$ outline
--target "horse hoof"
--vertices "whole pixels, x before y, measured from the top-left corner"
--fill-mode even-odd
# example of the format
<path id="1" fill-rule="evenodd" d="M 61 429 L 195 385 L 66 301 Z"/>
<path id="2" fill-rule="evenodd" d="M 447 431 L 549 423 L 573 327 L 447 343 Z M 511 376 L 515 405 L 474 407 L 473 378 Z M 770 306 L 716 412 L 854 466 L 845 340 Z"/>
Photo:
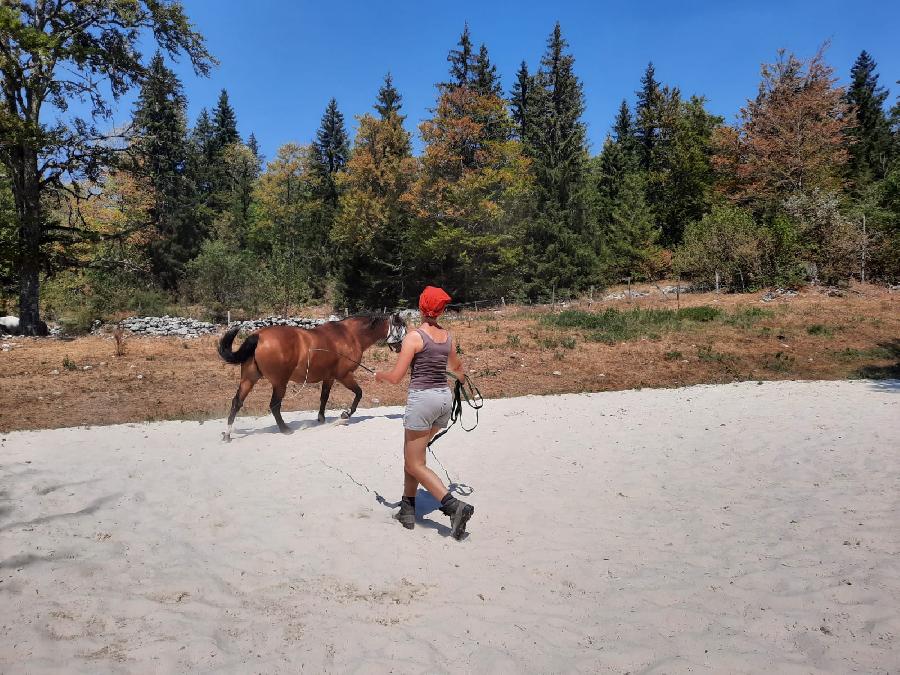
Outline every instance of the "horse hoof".
<path id="1" fill-rule="evenodd" d="M 222 432 L 222 441 L 228 443 L 230 443 L 232 439 L 229 433 L 227 432 Z"/>
<path id="2" fill-rule="evenodd" d="M 351 415 L 349 411 L 343 411 L 341 414 L 341 419 L 348 420 L 350 419 Z"/>
<path id="3" fill-rule="evenodd" d="M 280 433 L 284 434 L 285 435 L 291 435 L 294 431 L 288 427 L 284 427 L 279 429 Z"/>
<path id="4" fill-rule="evenodd" d="M 317 418 L 318 423 L 320 424 L 324 424 L 326 421 L 326 420 L 325 416 L 321 416 Z"/>

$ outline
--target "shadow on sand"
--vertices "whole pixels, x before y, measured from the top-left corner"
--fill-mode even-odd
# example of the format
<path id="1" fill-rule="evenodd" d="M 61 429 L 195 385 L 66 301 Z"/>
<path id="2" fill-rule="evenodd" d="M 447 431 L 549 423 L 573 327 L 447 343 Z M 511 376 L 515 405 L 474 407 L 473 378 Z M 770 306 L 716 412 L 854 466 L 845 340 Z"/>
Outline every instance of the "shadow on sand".
<path id="1" fill-rule="evenodd" d="M 336 426 L 349 426 L 377 418 L 392 419 L 402 419 L 403 414 L 388 414 L 386 415 L 362 415 L 356 416 L 344 421 L 339 415 L 334 417 L 327 417 L 325 422 L 321 423 L 316 419 L 295 420 L 286 424 L 292 433 L 317 428 L 324 428 Z M 237 430 L 232 431 L 232 441 L 242 438 L 259 434 L 281 434 L 276 424 L 270 426 L 243 431 Z"/>

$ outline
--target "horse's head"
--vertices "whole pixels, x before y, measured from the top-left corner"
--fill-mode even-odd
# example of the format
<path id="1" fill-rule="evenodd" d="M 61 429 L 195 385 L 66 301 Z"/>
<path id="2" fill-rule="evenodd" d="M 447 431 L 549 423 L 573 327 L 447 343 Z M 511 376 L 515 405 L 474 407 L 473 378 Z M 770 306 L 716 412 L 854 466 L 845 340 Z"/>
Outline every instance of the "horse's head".
<path id="1" fill-rule="evenodd" d="M 388 348 L 395 352 L 400 352 L 402 342 L 406 334 L 407 330 L 406 322 L 399 313 L 393 313 L 387 318 L 388 324 L 386 340 Z"/>

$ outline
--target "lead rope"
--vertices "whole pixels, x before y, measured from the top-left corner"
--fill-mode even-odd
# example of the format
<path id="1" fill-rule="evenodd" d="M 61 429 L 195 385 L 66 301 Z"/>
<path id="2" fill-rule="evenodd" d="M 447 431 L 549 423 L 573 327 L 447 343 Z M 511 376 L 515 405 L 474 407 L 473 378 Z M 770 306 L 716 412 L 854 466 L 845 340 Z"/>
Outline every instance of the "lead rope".
<path id="1" fill-rule="evenodd" d="M 450 419 L 450 425 L 434 436 L 426 446 L 428 450 L 444 472 L 449 484 L 448 489 L 463 496 L 469 496 L 474 489 L 467 485 L 455 481 L 450 477 L 449 473 L 434 451 L 432 445 L 452 428 L 458 421 L 463 431 L 470 432 L 477 427 L 479 420 L 479 410 L 485 405 L 480 391 L 466 374 L 461 380 L 448 371 L 447 376 L 455 380 Z M 472 426 L 467 428 L 463 422 L 463 399 L 469 407 L 475 411 L 475 422 Z"/>
<path id="2" fill-rule="evenodd" d="M 299 388 L 295 388 L 294 393 L 295 396 L 299 396 L 302 391 L 305 387 L 307 383 L 310 370 L 311 358 L 311 353 L 315 351 L 320 352 L 326 352 L 333 353 L 343 358 L 348 360 L 374 375 L 375 371 L 356 360 L 340 352 L 322 348 L 311 348 L 307 350 L 307 367 L 303 384 Z"/>

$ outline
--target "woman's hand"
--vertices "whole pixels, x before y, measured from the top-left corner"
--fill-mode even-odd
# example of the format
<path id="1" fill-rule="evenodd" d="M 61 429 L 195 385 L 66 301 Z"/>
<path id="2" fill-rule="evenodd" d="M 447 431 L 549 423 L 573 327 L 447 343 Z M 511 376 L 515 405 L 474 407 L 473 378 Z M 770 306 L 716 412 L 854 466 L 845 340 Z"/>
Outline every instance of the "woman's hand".
<path id="1" fill-rule="evenodd" d="M 420 336 L 416 332 L 407 334 L 402 343 L 401 350 L 396 363 L 393 369 L 389 371 L 376 371 L 375 378 L 376 382 L 386 382 L 392 384 L 399 384 L 408 370 L 415 353 L 421 350 L 423 344 Z"/>

